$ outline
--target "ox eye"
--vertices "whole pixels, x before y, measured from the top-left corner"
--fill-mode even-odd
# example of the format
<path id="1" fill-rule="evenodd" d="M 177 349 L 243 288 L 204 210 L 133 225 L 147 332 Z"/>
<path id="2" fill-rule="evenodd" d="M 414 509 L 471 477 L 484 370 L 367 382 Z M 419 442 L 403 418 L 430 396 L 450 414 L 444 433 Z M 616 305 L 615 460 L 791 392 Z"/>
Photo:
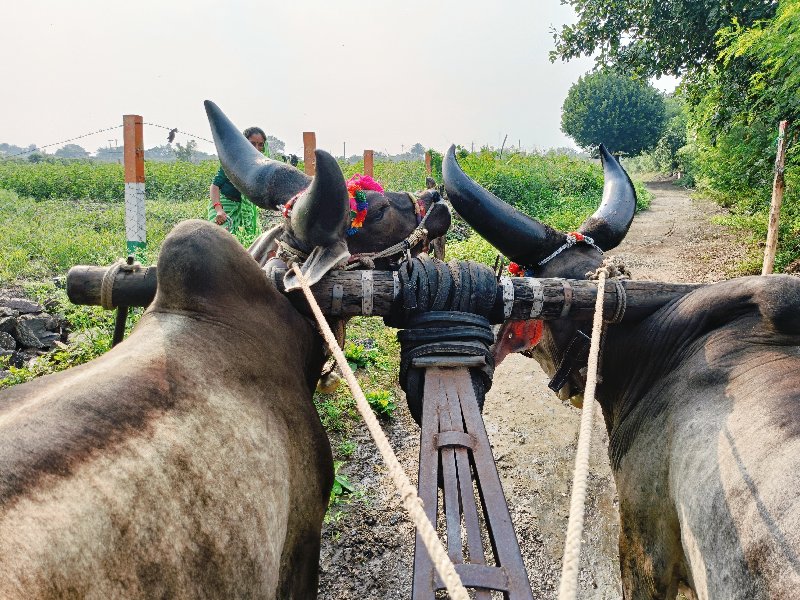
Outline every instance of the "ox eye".
<path id="1" fill-rule="evenodd" d="M 375 211 L 374 221 L 378 221 L 382 220 L 385 215 L 388 208 L 388 205 L 385 204 L 381 206 Z"/>

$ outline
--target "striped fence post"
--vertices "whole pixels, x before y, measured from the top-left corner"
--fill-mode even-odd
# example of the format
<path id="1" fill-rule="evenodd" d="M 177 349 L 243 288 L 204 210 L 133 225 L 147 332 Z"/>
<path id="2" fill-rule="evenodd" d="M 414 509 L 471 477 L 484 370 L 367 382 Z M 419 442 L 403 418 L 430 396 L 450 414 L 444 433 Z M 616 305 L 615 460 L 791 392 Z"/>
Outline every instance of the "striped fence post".
<path id="1" fill-rule="evenodd" d="M 125 190 L 125 215 L 127 250 L 128 254 L 139 254 L 146 246 L 145 193 L 144 155 L 143 138 L 143 120 L 141 115 L 123 115 Z"/>

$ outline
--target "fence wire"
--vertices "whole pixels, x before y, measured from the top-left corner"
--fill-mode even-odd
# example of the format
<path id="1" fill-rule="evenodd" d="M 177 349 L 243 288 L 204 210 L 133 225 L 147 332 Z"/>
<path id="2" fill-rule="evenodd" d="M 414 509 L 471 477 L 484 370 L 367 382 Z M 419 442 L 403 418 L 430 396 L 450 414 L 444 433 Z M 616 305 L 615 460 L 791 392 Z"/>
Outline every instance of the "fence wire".
<path id="1" fill-rule="evenodd" d="M 122 128 L 124 125 L 119 125 L 103 128 L 80 135 L 64 140 L 30 148 L 26 150 L 12 154 L 0 156 L 0 161 L 5 161 L 28 154 L 38 152 L 44 149 L 69 143 L 81 139 L 102 133 Z M 141 124 L 163 129 L 187 136 L 187 137 L 203 141 L 214 144 L 213 140 L 208 139 L 176 128 L 148 122 L 144 122 Z"/>

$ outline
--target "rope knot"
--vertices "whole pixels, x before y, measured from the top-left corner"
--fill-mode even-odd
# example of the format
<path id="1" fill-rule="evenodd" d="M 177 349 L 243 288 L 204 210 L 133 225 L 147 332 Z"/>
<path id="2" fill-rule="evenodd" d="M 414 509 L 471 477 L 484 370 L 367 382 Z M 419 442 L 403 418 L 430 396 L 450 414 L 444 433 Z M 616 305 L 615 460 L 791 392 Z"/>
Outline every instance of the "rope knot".
<path id="1" fill-rule="evenodd" d="M 125 272 L 136 272 L 142 268 L 141 262 L 133 260 L 133 254 L 126 259 L 119 259 L 114 263 L 108 267 L 101 280 L 100 297 L 100 302 L 103 309 L 110 310 L 115 308 L 113 301 L 113 287 L 117 273 L 121 270 Z"/>

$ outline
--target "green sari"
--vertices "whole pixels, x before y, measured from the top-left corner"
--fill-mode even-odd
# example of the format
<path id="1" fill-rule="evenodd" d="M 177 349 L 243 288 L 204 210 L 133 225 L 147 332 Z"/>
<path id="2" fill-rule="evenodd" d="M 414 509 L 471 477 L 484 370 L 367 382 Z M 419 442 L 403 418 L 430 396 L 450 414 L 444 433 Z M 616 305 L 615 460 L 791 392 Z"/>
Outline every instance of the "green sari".
<path id="1" fill-rule="evenodd" d="M 243 195 L 240 202 L 230 200 L 224 196 L 220 196 L 220 202 L 228 218 L 222 226 L 236 237 L 245 247 L 249 246 L 252 242 L 261 232 L 259 221 L 258 207 Z M 209 206 L 207 213 L 208 220 L 215 221 L 217 214 L 214 206 Z"/>
<path id="2" fill-rule="evenodd" d="M 222 226 L 237 238 L 243 246 L 248 247 L 256 237 L 261 234 L 261 230 L 258 207 L 242 194 L 241 201 L 230 200 L 221 194 L 219 201 L 228 218 Z M 217 214 L 213 204 L 209 203 L 206 218 L 210 221 L 215 222 Z M 266 157 L 270 157 L 268 145 L 265 144 L 263 153 Z"/>

